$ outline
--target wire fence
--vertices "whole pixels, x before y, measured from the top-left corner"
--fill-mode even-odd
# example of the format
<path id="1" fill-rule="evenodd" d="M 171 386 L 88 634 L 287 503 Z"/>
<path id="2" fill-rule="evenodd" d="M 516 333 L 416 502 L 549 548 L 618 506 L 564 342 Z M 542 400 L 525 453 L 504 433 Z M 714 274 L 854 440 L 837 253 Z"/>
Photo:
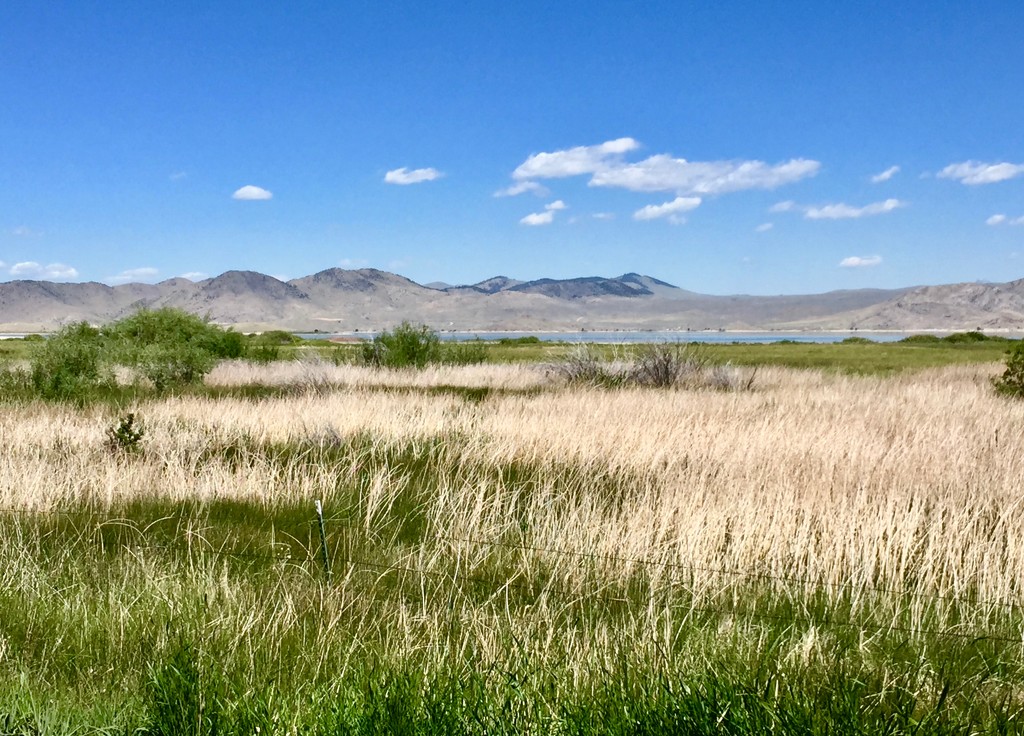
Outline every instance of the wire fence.
<path id="1" fill-rule="evenodd" d="M 557 585 L 550 580 L 539 583 L 513 575 L 502 578 L 456 570 L 428 569 L 401 561 L 380 561 L 352 555 L 338 539 L 341 531 L 360 541 L 374 541 L 367 525 L 351 523 L 345 513 L 324 517 L 310 513 L 309 519 L 292 525 L 292 531 L 305 531 L 301 536 L 282 531 L 281 527 L 271 524 L 271 529 L 292 541 L 277 543 L 288 548 L 288 552 L 216 546 L 200 534 L 187 530 L 183 538 L 153 540 L 152 529 L 161 522 L 175 522 L 179 532 L 182 521 L 197 521 L 183 510 L 175 514 L 165 515 L 143 525 L 126 515 L 107 511 L 8 508 L 0 510 L 0 517 L 43 518 L 50 517 L 93 524 L 95 532 L 105 527 L 120 527 L 133 541 L 121 541 L 120 546 L 168 553 L 217 557 L 223 559 L 299 566 L 330 583 L 333 571 L 347 570 L 342 580 L 353 570 L 374 571 L 381 576 L 394 573 L 439 581 L 452 591 L 465 593 L 467 583 L 486 587 L 492 594 L 514 590 L 531 597 L 543 596 L 567 602 L 587 601 L 620 606 L 650 606 L 658 591 L 650 590 L 647 598 L 607 592 L 613 584 L 585 589 Z M 732 569 L 606 553 L 564 549 L 501 539 L 485 539 L 430 531 L 432 540 L 489 549 L 517 550 L 549 558 L 612 562 L 650 570 L 659 569 L 695 578 L 697 574 L 781 583 L 807 594 L 826 589 L 854 595 L 875 594 L 901 600 L 918 599 L 975 609 L 1001 610 L 1015 619 L 1015 630 L 1024 626 L 1024 603 L 1019 601 L 987 600 L 972 596 L 958 596 L 865 583 L 834 582 L 754 570 Z M 685 615 L 730 616 L 776 624 L 852 629 L 868 634 L 889 633 L 1024 645 L 1024 637 L 974 631 L 912 627 L 892 621 L 880 626 L 823 615 L 780 614 L 755 610 L 736 603 L 698 603 L 696 597 L 684 603 L 673 602 L 669 593 L 689 590 L 685 582 L 671 577 L 661 582 L 662 604 Z M 296 545 L 303 554 L 293 553 Z"/>

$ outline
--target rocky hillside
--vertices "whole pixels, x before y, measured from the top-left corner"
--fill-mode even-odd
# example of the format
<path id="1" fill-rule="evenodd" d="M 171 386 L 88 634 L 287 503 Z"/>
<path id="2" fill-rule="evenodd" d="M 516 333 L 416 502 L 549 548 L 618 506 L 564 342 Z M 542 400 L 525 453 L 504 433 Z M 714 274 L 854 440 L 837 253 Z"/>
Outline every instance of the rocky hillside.
<path id="1" fill-rule="evenodd" d="M 155 284 L 54 283 L 38 281 L 0 282 L 0 332 L 50 330 L 76 320 L 103 324 L 143 307 L 175 306 L 245 331 L 278 328 L 301 331 L 367 331 L 391 327 L 403 320 L 425 323 L 437 329 L 475 330 L 742 329 L 936 330 L 985 329 L 1024 330 L 1024 280 L 1001 284 L 961 284 L 890 290 L 852 290 L 797 296 L 711 296 L 688 291 L 652 277 L 634 273 L 612 278 L 598 277 L 521 281 L 501 275 L 467 286 L 426 287 L 401 276 L 374 269 L 349 270 L 334 268 L 286 282 L 253 271 L 232 271 L 196 283 L 180 277 Z"/>

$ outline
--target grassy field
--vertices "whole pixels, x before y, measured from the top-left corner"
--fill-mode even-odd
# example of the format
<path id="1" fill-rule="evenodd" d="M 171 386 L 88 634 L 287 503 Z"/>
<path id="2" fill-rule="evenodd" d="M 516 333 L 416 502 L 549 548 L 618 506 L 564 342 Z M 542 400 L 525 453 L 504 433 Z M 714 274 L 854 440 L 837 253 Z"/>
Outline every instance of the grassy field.
<path id="1" fill-rule="evenodd" d="M 915 336 L 901 341 L 885 343 L 855 340 L 842 343 L 799 343 L 795 342 L 712 344 L 694 343 L 695 347 L 717 361 L 749 366 L 770 365 L 804 368 L 819 368 L 849 373 L 886 375 L 904 371 L 955 364 L 969 364 L 1001 361 L 1014 341 L 973 333 L 956 333 L 945 338 Z M 557 362 L 576 349 L 574 344 L 526 339 L 482 343 L 486 362 L 499 364 Z M 292 343 L 273 346 L 273 353 L 278 360 L 306 360 L 315 355 L 330 362 L 345 364 L 356 362 L 360 352 L 359 344 L 337 344 L 322 340 L 296 340 Z M 25 361 L 36 342 L 17 340 L 0 340 L 0 364 Z M 592 346 L 609 358 L 629 356 L 641 346 L 605 344 Z M 259 337 L 253 337 L 253 343 L 259 345 Z M 964 335 L 981 339 L 964 339 Z"/>
<path id="2" fill-rule="evenodd" d="M 1015 344 L 999 338 L 965 341 L 913 337 L 909 340 L 896 342 L 801 343 L 794 342 L 713 344 L 694 343 L 695 347 L 717 361 L 749 366 L 770 365 L 804 368 L 819 368 L 849 373 L 886 375 L 904 371 L 955 364 L 997 362 L 1003 359 L 1009 346 Z M 524 363 L 557 362 L 576 349 L 572 343 L 537 343 L 508 341 L 504 343 L 489 343 L 485 345 L 487 361 L 493 363 Z M 358 346 L 332 345 L 317 345 L 317 341 L 307 341 L 283 350 L 282 357 L 297 358 L 317 349 L 325 358 L 333 358 L 339 362 L 353 362 Z M 609 358 L 634 354 L 641 346 L 605 344 L 593 346 Z"/>
<path id="3" fill-rule="evenodd" d="M 877 369 L 863 367 L 872 345 L 715 347 L 755 383 L 742 392 L 568 386 L 549 365 L 523 362 L 389 372 L 319 360 L 221 364 L 200 391 L 82 407 L 15 400 L 0 415 L 0 733 L 301 734 L 370 733 L 736 733 L 1016 733 L 1024 729 L 1024 503 L 1024 403 L 996 396 L 990 385 L 1003 351 L 956 345 L 888 347 L 897 357 Z M 811 365 L 830 350 L 827 371 L 776 366 L 787 359 Z M 326 549 L 313 510 L 323 500 Z M 143 435 L 122 431 L 130 410 Z"/>

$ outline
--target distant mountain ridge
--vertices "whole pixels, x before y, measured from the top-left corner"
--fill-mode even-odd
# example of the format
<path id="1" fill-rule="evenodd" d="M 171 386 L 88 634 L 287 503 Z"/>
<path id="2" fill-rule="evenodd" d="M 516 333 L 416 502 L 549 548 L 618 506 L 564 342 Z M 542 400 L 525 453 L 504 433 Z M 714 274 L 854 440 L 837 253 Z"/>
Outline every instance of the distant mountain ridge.
<path id="1" fill-rule="evenodd" d="M 524 281 L 500 275 L 469 285 L 421 285 L 401 275 L 370 268 L 355 270 L 332 268 L 286 282 L 255 271 L 233 270 L 195 283 L 180 277 L 153 284 L 58 283 L 41 281 L 0 282 L 0 332 L 47 331 L 77 320 L 104 324 L 144 307 L 178 307 L 242 330 L 288 329 L 298 331 L 368 331 L 389 328 L 405 319 L 438 329 L 477 331 L 508 330 L 540 331 L 611 330 L 927 330 L 997 329 L 1024 331 L 1024 279 L 1000 284 L 969 283 L 886 290 L 869 289 L 787 296 L 703 295 L 646 275 L 630 272 L 617 277 L 594 276 Z"/>

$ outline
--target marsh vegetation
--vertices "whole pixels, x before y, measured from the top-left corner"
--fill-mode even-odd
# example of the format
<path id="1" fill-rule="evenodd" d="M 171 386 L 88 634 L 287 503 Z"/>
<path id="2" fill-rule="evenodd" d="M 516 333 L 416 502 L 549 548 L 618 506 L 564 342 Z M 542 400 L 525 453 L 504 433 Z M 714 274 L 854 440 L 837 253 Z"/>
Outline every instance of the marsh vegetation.
<path id="1" fill-rule="evenodd" d="M 0 726 L 4 733 L 573 733 L 1009 733 L 1019 731 L 1024 707 L 1024 502 L 1024 405 L 992 390 L 1001 364 L 950 365 L 889 375 L 861 375 L 774 366 L 733 366 L 734 384 L 575 381 L 533 362 L 391 370 L 320 360 L 220 362 L 191 390 L 127 394 L 82 404 L 9 396 L 0 417 Z M 331 577 L 326 574 L 313 501 L 323 500 Z"/>

